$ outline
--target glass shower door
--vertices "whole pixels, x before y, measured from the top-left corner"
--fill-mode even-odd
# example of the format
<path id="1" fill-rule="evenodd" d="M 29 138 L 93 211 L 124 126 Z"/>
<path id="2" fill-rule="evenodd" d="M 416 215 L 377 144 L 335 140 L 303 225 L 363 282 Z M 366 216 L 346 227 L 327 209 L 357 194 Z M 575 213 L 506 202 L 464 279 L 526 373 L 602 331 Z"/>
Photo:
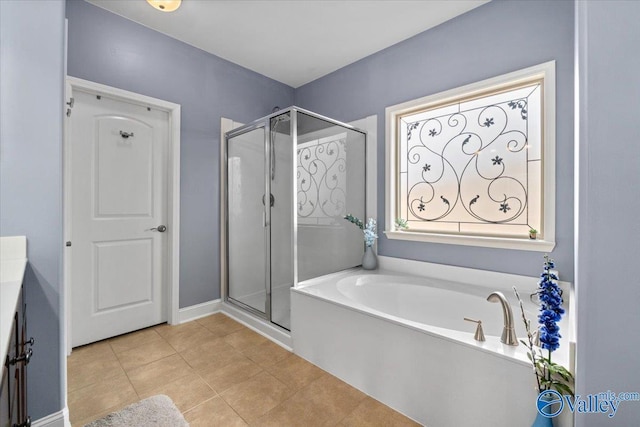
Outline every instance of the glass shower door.
<path id="1" fill-rule="evenodd" d="M 266 185 L 265 162 L 266 132 L 264 125 L 259 125 L 237 134 L 230 134 L 227 140 L 227 209 L 228 233 L 227 237 L 228 289 L 228 298 L 263 317 L 268 317 L 267 295 L 268 279 L 270 275 L 267 252 L 268 239 L 266 223 L 265 198 L 264 199 Z"/>

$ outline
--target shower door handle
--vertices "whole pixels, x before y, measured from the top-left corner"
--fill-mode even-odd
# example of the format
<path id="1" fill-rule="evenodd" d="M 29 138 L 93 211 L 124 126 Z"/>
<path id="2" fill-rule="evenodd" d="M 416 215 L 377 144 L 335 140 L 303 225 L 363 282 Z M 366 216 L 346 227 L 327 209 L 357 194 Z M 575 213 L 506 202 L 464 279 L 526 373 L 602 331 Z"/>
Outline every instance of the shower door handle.
<path id="1" fill-rule="evenodd" d="M 273 207 L 275 202 L 275 198 L 274 198 L 273 194 L 270 194 L 270 207 Z M 262 204 L 265 205 L 265 195 L 263 195 L 262 200 Z"/>

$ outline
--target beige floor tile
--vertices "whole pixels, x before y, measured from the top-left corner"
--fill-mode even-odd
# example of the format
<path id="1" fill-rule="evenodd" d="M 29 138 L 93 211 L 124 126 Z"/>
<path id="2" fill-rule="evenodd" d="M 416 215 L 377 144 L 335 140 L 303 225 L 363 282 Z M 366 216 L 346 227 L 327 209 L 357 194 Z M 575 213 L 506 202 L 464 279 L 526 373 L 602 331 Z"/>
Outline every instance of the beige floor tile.
<path id="1" fill-rule="evenodd" d="M 117 356 L 123 368 L 127 373 L 134 369 L 147 364 L 164 358 L 177 352 L 163 339 L 158 336 L 159 340 L 157 341 L 154 340 L 140 346 L 121 352 Z"/>
<path id="2" fill-rule="evenodd" d="M 108 341 L 114 352 L 117 354 L 142 346 L 151 343 L 159 342 L 163 341 L 162 337 L 157 332 L 154 328 L 148 328 L 109 339 Z"/>
<path id="3" fill-rule="evenodd" d="M 243 329 L 228 335 L 223 338 L 229 344 L 238 350 L 243 351 L 248 349 L 253 346 L 261 344 L 267 341 L 267 339 L 261 335 L 249 329 Z"/>
<path id="4" fill-rule="evenodd" d="M 361 427 L 374 427 L 378 426 L 383 427 L 405 427 L 414 426 L 419 427 L 420 425 L 401 414 L 372 398 L 367 396 L 354 411 L 340 422 L 339 426 Z"/>
<path id="5" fill-rule="evenodd" d="M 204 327 L 194 321 L 176 325 L 163 324 L 153 327 L 153 330 L 157 332 L 160 336 L 166 339 L 177 335 L 201 330 Z"/>
<path id="6" fill-rule="evenodd" d="M 205 327 L 219 337 L 222 337 L 232 333 L 246 328 L 245 326 L 225 315 L 221 313 L 217 313 L 200 319 L 199 318 L 196 322 Z"/>
<path id="7" fill-rule="evenodd" d="M 160 394 L 168 395 L 181 412 L 185 412 L 190 409 L 216 396 L 216 392 L 204 382 L 200 376 L 194 373 L 176 380 L 159 386 L 140 395 L 141 399 Z"/>
<path id="8" fill-rule="evenodd" d="M 241 355 L 232 362 L 221 367 L 209 366 L 197 371 L 200 376 L 204 379 L 207 384 L 213 388 L 216 392 L 220 393 L 234 385 L 242 382 L 261 372 L 262 368 L 244 356 Z"/>
<path id="9" fill-rule="evenodd" d="M 124 372 L 119 375 L 102 381 L 68 393 L 68 403 L 70 415 L 70 421 L 74 424 L 80 421 L 102 413 L 106 411 L 109 412 L 115 408 L 123 407 L 132 401 L 136 401 L 139 398 Z"/>
<path id="10" fill-rule="evenodd" d="M 118 360 L 112 352 L 110 357 L 99 357 L 94 360 L 84 362 L 80 362 L 76 360 L 72 362 L 68 362 L 68 390 L 73 391 L 110 378 L 124 374 L 124 372 Z"/>
<path id="11" fill-rule="evenodd" d="M 336 378 L 329 375 L 325 375 L 303 389 L 252 424 L 259 426 L 331 426 L 335 425 L 353 411 L 362 401 L 367 396 Z"/>
<path id="12" fill-rule="evenodd" d="M 290 356 L 272 365 L 264 368 L 282 382 L 294 389 L 301 389 L 322 376 L 326 374 L 323 370 L 292 353 Z"/>
<path id="13" fill-rule="evenodd" d="M 216 397 L 205 402 L 190 410 L 184 414 L 185 418 L 191 427 L 238 427 L 247 426 L 243 419 L 220 397 Z"/>
<path id="14" fill-rule="evenodd" d="M 163 338 L 177 351 L 180 352 L 195 348 L 207 341 L 218 339 L 212 332 L 202 326 L 195 324 L 198 326 L 187 330 L 183 330 L 176 333 L 172 332 Z"/>
<path id="15" fill-rule="evenodd" d="M 104 417 L 110 414 L 110 413 L 118 411 L 131 404 L 135 403 L 139 401 L 139 399 L 136 394 L 136 397 L 114 406 L 106 410 L 99 413 L 93 415 L 84 419 L 72 422 L 72 427 L 83 427 L 87 424 L 91 422 Z"/>
<path id="16" fill-rule="evenodd" d="M 164 358 L 126 372 L 137 393 L 144 394 L 163 385 L 194 373 L 191 367 L 184 361 L 180 355 L 176 354 Z"/>
<path id="17" fill-rule="evenodd" d="M 247 357 L 262 367 L 270 366 L 289 357 L 293 353 L 268 340 L 261 344 L 247 348 L 243 352 Z"/>
<path id="18" fill-rule="evenodd" d="M 274 377 L 266 372 L 263 371 L 247 380 L 228 389 L 219 395 L 246 421 L 250 423 L 275 407 L 293 394 L 292 390 Z"/>
<path id="19" fill-rule="evenodd" d="M 115 355 L 107 341 L 99 341 L 99 342 L 79 347 L 73 348 L 71 355 L 67 359 L 67 363 L 81 365 L 88 362 L 105 359 L 115 359 Z"/>
<path id="20" fill-rule="evenodd" d="M 206 339 L 196 347 L 190 348 L 180 353 L 190 366 L 196 369 L 201 369 L 207 367 L 215 368 L 222 367 L 242 357 L 241 353 L 221 338 Z"/>

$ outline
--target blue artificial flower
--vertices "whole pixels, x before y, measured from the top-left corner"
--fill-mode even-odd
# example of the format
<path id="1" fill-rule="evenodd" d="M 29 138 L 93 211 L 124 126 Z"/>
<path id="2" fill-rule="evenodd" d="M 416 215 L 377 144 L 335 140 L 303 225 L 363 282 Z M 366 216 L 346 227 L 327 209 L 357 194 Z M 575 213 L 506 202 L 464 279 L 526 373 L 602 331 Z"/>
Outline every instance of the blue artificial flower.
<path id="1" fill-rule="evenodd" d="M 364 233 L 364 238 L 366 246 L 371 247 L 375 242 L 378 237 L 376 233 L 376 222 L 373 218 L 369 218 L 367 222 L 366 226 L 363 231 Z"/>
<path id="2" fill-rule="evenodd" d="M 554 280 L 558 280 L 557 275 L 549 271 L 555 267 L 555 263 L 545 254 L 544 271 L 539 282 L 538 293 L 541 304 L 538 319 L 540 325 L 540 340 L 543 348 L 553 352 L 560 346 L 560 329 L 557 323 L 560 321 L 565 311 L 562 306 L 563 301 L 562 296 L 562 291 Z"/>

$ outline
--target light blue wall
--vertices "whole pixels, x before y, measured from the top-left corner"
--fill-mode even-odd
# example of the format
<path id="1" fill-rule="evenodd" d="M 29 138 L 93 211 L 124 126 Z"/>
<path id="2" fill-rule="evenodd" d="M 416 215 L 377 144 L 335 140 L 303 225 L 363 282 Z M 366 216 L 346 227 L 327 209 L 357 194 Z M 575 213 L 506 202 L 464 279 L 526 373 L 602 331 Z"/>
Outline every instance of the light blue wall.
<path id="1" fill-rule="evenodd" d="M 583 395 L 610 390 L 615 392 L 640 391 L 640 282 L 637 257 L 640 252 L 640 197 L 640 146 L 637 142 L 640 137 L 640 51 L 640 1 L 586 1 L 577 3 L 576 9 L 580 100 L 578 204 L 580 214 L 578 219 L 577 272 L 578 335 L 577 346 L 577 393 Z M 624 402 L 614 419 L 610 420 L 601 415 L 582 415 L 577 418 L 576 426 L 637 426 L 640 422 L 640 402 Z"/>
<path id="2" fill-rule="evenodd" d="M 85 2 L 70 0 L 67 4 L 67 17 L 69 22 L 68 69 L 69 75 L 181 104 L 182 108 L 181 139 L 181 232 L 180 255 L 180 308 L 220 298 L 219 267 L 219 162 L 220 118 L 225 117 L 245 123 L 270 113 L 275 104 L 283 107 L 293 104 L 293 92 L 292 88 L 135 23 Z"/>
<path id="3" fill-rule="evenodd" d="M 26 235 L 28 239 L 28 265 L 24 283 L 26 294 L 29 333 L 35 338 L 34 356 L 29 366 L 28 387 L 29 413 L 34 420 L 58 411 L 62 408 L 61 389 L 61 257 L 63 248 L 62 231 L 62 134 L 64 55 L 64 1 L 0 1 L 0 140 L 0 235 Z"/>
<path id="4" fill-rule="evenodd" d="M 563 280 L 573 281 L 573 39 L 574 3 L 566 1 L 503 1 L 495 0 L 463 15 L 297 89 L 295 95 L 296 105 L 345 121 L 350 121 L 374 114 L 378 114 L 378 221 L 384 223 L 384 148 L 385 122 L 384 109 L 388 106 L 556 59 L 557 87 L 557 146 L 556 247 L 553 253 Z M 518 274 L 537 276 L 541 270 L 542 254 L 538 252 L 504 250 L 389 240 L 382 235 L 379 241 L 379 253 L 383 255 Z"/>

